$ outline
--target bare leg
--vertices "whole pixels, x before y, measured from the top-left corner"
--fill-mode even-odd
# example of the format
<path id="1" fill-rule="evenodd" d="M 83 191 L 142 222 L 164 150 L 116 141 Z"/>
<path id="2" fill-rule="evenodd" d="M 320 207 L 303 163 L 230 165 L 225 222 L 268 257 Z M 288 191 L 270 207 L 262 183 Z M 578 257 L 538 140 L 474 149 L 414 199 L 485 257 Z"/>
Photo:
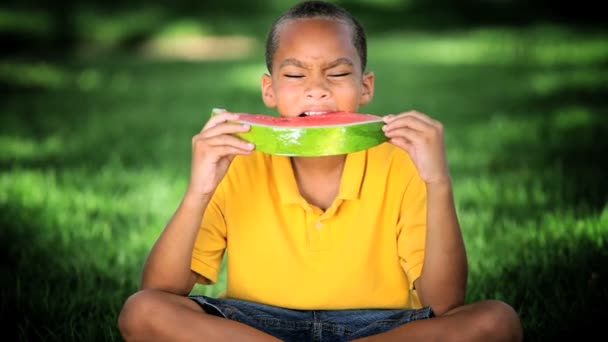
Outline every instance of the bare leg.
<path id="1" fill-rule="evenodd" d="M 451 310 L 440 316 L 424 320 L 414 321 L 381 334 L 356 340 L 361 342 L 382 341 L 500 341 L 523 341 L 523 330 L 517 313 L 508 305 L 500 301 L 490 300 L 466 305 Z"/>
<path id="2" fill-rule="evenodd" d="M 238 322 L 211 315 L 206 314 L 198 304 L 188 298 L 156 290 L 142 290 L 129 297 L 125 303 L 119 317 L 118 323 L 121 333 L 126 341 L 260 341 L 278 341 L 277 339 L 258 330 Z"/>

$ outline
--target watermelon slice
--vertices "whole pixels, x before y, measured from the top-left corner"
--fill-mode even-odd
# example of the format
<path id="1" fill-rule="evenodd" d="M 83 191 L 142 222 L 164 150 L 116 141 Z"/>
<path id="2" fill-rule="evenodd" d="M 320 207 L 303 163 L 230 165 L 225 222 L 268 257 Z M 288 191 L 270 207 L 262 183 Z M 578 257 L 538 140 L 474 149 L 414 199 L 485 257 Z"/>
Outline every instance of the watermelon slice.
<path id="1" fill-rule="evenodd" d="M 330 113 L 300 117 L 288 118 L 261 114 L 235 113 L 239 115 L 238 122 L 250 124 L 251 129 L 247 132 L 234 134 L 245 140 L 254 143 L 257 151 L 278 155 L 291 156 L 325 156 L 352 153 L 373 147 L 388 140 L 382 130 L 384 124 L 382 117 L 375 115 L 344 112 Z M 224 109 L 214 109 L 212 115 L 219 113 Z"/>

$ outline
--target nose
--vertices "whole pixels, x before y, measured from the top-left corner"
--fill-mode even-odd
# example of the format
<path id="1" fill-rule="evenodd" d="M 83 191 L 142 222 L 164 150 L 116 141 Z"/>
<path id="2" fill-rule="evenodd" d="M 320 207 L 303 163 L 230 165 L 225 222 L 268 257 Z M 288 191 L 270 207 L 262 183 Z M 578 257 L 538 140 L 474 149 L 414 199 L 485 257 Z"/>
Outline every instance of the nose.
<path id="1" fill-rule="evenodd" d="M 325 99 L 329 97 L 330 91 L 323 77 L 310 77 L 305 92 L 306 98 L 310 99 L 315 100 Z"/>

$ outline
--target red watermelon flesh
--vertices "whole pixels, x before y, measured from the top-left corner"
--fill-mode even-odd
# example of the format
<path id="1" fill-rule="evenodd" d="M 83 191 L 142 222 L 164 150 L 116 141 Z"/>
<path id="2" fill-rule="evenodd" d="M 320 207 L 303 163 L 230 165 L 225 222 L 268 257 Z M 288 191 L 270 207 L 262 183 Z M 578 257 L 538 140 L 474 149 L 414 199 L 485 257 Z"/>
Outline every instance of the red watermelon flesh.
<path id="1" fill-rule="evenodd" d="M 284 127 L 319 127 L 337 125 L 348 125 L 367 122 L 382 121 L 382 117 L 376 115 L 347 112 L 332 112 L 323 114 L 294 117 L 280 117 L 261 114 L 235 113 L 235 114 L 239 115 L 239 121 L 241 121 L 253 124 Z"/>

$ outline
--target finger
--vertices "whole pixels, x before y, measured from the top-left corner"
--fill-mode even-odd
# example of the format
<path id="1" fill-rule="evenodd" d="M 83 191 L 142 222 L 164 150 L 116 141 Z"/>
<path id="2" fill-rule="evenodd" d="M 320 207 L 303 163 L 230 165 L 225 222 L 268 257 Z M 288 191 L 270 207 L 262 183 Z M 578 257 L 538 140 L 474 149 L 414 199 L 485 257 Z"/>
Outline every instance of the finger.
<path id="1" fill-rule="evenodd" d="M 246 132 L 249 131 L 250 127 L 248 124 L 228 122 L 223 122 L 216 125 L 212 127 L 205 129 L 200 133 L 202 137 L 211 137 L 220 135 L 231 134 L 242 132 Z"/>
<path id="2" fill-rule="evenodd" d="M 415 130 L 420 131 L 427 131 L 436 127 L 421 118 L 416 116 L 408 114 L 404 114 L 397 117 L 393 120 L 386 124 L 383 128 L 386 133 L 392 130 L 397 129 L 404 127 L 408 127 Z"/>
<path id="3" fill-rule="evenodd" d="M 429 116 L 420 112 L 414 110 L 407 113 L 405 113 L 409 116 L 410 116 L 414 117 L 431 125 L 436 125 L 437 121 L 433 119 Z"/>
<path id="4" fill-rule="evenodd" d="M 383 115 L 382 120 L 386 123 L 388 123 L 394 120 L 398 115 L 392 114 L 388 114 L 384 116 Z"/>
<path id="5" fill-rule="evenodd" d="M 221 112 L 218 114 L 211 116 L 211 117 L 204 126 L 201 131 L 202 132 L 219 124 L 225 122 L 233 120 L 238 120 L 239 116 L 236 114 L 225 111 L 226 112 Z"/>
<path id="6" fill-rule="evenodd" d="M 406 111 L 408 112 L 404 112 L 396 114 L 389 114 L 384 116 L 383 119 L 386 123 L 388 123 L 407 116 L 415 112 L 416 111 Z"/>
<path id="7" fill-rule="evenodd" d="M 231 160 L 237 155 L 248 155 L 252 153 L 254 151 L 250 150 L 247 150 L 239 148 L 232 146 L 218 146 L 220 147 L 216 147 L 216 152 L 219 157 L 227 157 Z"/>
<path id="8" fill-rule="evenodd" d="M 193 136 L 192 142 L 193 150 L 207 150 L 211 148 L 214 149 L 220 147 L 230 146 L 238 149 L 250 151 L 255 149 L 255 145 L 251 143 L 231 135 L 222 135 L 210 137 L 204 137 L 200 134 Z"/>
<path id="9" fill-rule="evenodd" d="M 219 135 L 209 138 L 205 139 L 208 146 L 212 147 L 216 147 L 229 146 L 245 150 L 252 150 L 255 148 L 254 144 L 246 141 L 242 139 L 229 135 Z"/>
<path id="10" fill-rule="evenodd" d="M 409 127 L 398 127 L 400 128 L 393 129 L 385 132 L 386 137 L 390 139 L 393 138 L 402 138 L 406 139 L 411 142 L 417 141 L 423 137 L 423 133 L 420 131 L 413 129 Z"/>
<path id="11" fill-rule="evenodd" d="M 392 122 L 398 120 L 408 117 L 413 117 L 432 126 L 437 127 L 441 124 L 429 116 L 417 111 L 413 110 L 414 111 L 410 111 L 397 115 L 388 115 L 384 117 L 384 120 L 387 124 Z"/>

